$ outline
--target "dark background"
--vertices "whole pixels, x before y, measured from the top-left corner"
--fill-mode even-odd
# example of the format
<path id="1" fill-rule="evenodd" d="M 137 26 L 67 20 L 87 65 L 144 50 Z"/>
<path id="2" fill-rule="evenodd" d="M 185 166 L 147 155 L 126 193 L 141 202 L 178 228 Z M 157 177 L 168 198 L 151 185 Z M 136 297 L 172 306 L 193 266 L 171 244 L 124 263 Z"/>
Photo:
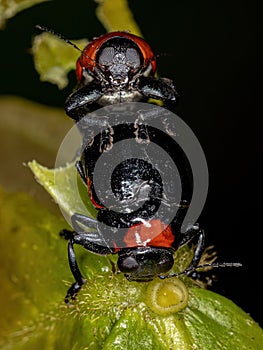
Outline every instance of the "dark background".
<path id="1" fill-rule="evenodd" d="M 206 232 L 208 245 L 215 244 L 220 261 L 243 262 L 243 269 L 223 269 L 218 271 L 219 281 L 213 289 L 233 300 L 263 326 L 262 305 L 263 294 L 261 265 L 262 261 L 262 217 L 261 196 L 262 130 L 261 126 L 262 110 L 262 39 L 261 12 L 254 1 L 202 1 L 166 2 L 164 7 L 161 2 L 135 0 L 130 2 L 130 6 L 145 38 L 157 53 L 164 54 L 159 58 L 158 72 L 160 76 L 167 76 L 175 81 L 181 97 L 176 112 L 192 129 L 198 138 L 206 154 L 210 175 L 210 184 L 207 202 L 199 221 Z M 74 72 L 70 73 L 71 85 L 62 91 L 48 83 L 41 83 L 37 73 L 33 68 L 32 58 L 29 53 L 32 37 L 36 33 L 35 24 L 44 24 L 72 39 L 97 36 L 106 32 L 94 15 L 94 11 L 97 5 L 91 0 L 79 0 L 71 1 L 55 0 L 28 9 L 9 20 L 4 31 L 0 32 L 1 51 L 0 94 L 5 95 L 18 95 L 51 106 L 63 107 L 64 100 L 75 84 Z"/>

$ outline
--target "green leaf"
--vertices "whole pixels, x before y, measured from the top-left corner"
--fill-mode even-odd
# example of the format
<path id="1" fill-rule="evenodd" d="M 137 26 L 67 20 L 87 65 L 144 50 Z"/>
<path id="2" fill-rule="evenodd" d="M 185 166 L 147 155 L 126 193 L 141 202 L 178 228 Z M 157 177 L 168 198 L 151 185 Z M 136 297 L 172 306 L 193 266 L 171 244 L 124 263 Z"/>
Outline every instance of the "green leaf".
<path id="1" fill-rule="evenodd" d="M 129 31 L 135 35 L 142 36 L 140 29 L 135 20 L 132 13 L 129 8 L 128 0 L 104 0 L 102 1 L 98 0 L 98 7 L 96 11 L 96 15 L 103 25 L 108 32 L 113 31 L 125 30 Z"/>
<path id="2" fill-rule="evenodd" d="M 80 180 L 74 163 L 68 164 L 67 166 L 55 169 L 49 169 L 39 164 L 35 161 L 27 163 L 33 172 L 37 180 L 53 198 L 68 218 L 70 218 L 73 213 L 79 213 L 95 217 L 97 213 L 88 197 L 87 189 Z"/>
<path id="3" fill-rule="evenodd" d="M 0 0 L 0 29 L 3 29 L 7 19 L 11 18 L 17 14 L 19 12 L 34 5 L 48 0 Z"/>
<path id="4" fill-rule="evenodd" d="M 29 331 L 33 324 L 31 321 L 35 320 L 52 305 L 57 304 L 61 304 L 61 293 L 63 293 L 65 286 L 62 280 L 69 276 L 65 268 L 67 263 L 64 254 L 63 244 L 59 238 L 57 232 L 64 227 L 64 223 L 60 220 L 52 216 L 44 209 L 33 202 L 27 195 L 18 193 L 10 194 L 4 193 L 1 189 L 0 194 L 1 246 L 0 265 L 1 287 L 1 295 L 0 302 L 1 314 L 0 329 L 1 335 L 0 348 L 3 349 L 13 339 L 9 337 L 12 333 L 15 341 L 17 331 L 22 332 L 18 338 L 26 337 L 26 327 Z"/>
<path id="5" fill-rule="evenodd" d="M 195 343 L 198 344 L 198 349 L 204 348 L 209 349 L 215 348 L 228 350 L 235 349 L 245 350 L 250 349 L 261 349 L 263 342 L 263 330 L 251 319 L 252 318 L 232 302 L 224 297 L 206 290 L 196 288 L 192 289 L 193 297 L 189 303 L 189 307 L 184 316 L 184 320 L 187 327 L 189 327 L 190 331 Z"/>
<path id="6" fill-rule="evenodd" d="M 67 75 L 71 70 L 75 69 L 77 59 L 80 55 L 79 51 L 75 50 L 72 46 L 68 45 L 62 40 L 55 36 L 49 33 L 42 33 L 34 38 L 33 43 L 32 49 L 32 53 L 34 57 L 34 63 L 36 69 L 40 75 L 40 81 L 47 81 L 54 84 L 57 84 L 60 89 L 62 89 L 66 87 L 68 83 Z M 88 40 L 84 39 L 73 42 L 82 50 L 87 44 Z"/>
<path id="7" fill-rule="evenodd" d="M 27 195 L 18 193 L 7 194 L 0 190 L 1 248 L 0 262 L 1 290 L 0 307 L 2 316 L 0 320 L 0 346 L 1 350 L 14 349 L 18 350 L 35 349 L 87 349 L 91 350 L 128 349 L 161 349 L 200 350 L 220 349 L 235 350 L 262 350 L 263 333 L 259 326 L 243 311 L 232 302 L 210 291 L 194 287 L 190 279 L 186 277 L 183 279 L 189 294 L 188 304 L 178 312 L 173 312 L 164 316 L 154 311 L 149 306 L 156 295 L 152 292 L 158 283 L 164 292 L 164 286 L 167 280 L 156 280 L 149 283 L 128 282 L 122 274 L 117 274 L 112 268 L 116 260 L 114 256 L 109 258 L 97 256 L 77 246 L 76 251 L 80 267 L 87 281 L 73 305 L 69 307 L 64 304 L 63 299 L 68 287 L 73 281 L 67 263 L 66 242 L 58 236 L 58 232 L 65 227 L 65 223 L 51 214 Z M 178 254 L 175 262 L 179 267 L 182 262 L 182 255 Z M 177 279 L 168 279 L 175 283 Z"/>

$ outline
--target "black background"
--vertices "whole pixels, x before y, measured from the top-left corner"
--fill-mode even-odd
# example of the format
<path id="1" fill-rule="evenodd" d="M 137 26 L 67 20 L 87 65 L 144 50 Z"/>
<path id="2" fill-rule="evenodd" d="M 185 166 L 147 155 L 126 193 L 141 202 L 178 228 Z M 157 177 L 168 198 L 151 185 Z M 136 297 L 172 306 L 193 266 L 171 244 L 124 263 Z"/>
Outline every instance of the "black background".
<path id="1" fill-rule="evenodd" d="M 181 97 L 176 112 L 192 129 L 198 138 L 204 150 L 208 162 L 210 177 L 209 195 L 199 222 L 206 232 L 208 245 L 215 244 L 220 261 L 243 262 L 243 269 L 225 269 L 218 271 L 219 281 L 213 289 L 233 300 L 263 326 L 262 305 L 263 288 L 261 268 L 262 258 L 262 217 L 261 196 L 262 130 L 261 126 L 262 112 L 262 39 L 261 12 L 254 1 L 182 1 L 177 4 L 173 1 L 160 2 L 147 0 L 130 0 L 130 6 L 145 38 L 157 53 L 163 54 L 158 61 L 158 72 L 160 76 L 167 76 L 175 81 Z M 90 0 L 79 0 L 71 1 L 56 0 L 38 5 L 22 12 L 8 21 L 5 31 L 0 32 L 1 51 L 0 94 L 18 95 L 47 105 L 63 107 L 64 99 L 70 92 L 75 83 L 74 73 L 70 73 L 71 85 L 62 91 L 48 83 L 41 83 L 37 74 L 33 68 L 32 58 L 29 53 L 32 37 L 36 33 L 35 24 L 44 24 L 63 34 L 70 39 L 90 38 L 105 33 L 104 28 L 94 15 L 96 3 Z"/>

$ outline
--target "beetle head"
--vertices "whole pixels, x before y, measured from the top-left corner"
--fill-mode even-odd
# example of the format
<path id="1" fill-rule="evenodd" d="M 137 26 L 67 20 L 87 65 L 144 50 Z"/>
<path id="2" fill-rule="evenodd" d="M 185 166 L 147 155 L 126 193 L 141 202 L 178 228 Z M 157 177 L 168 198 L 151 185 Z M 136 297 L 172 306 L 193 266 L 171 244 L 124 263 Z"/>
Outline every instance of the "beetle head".
<path id="1" fill-rule="evenodd" d="M 130 281 L 149 281 L 160 275 L 167 273 L 172 267 L 174 262 L 173 255 L 173 250 L 165 248 L 145 247 L 135 248 L 123 249 L 119 252 L 118 265 L 120 271 L 124 273 L 126 278 Z"/>

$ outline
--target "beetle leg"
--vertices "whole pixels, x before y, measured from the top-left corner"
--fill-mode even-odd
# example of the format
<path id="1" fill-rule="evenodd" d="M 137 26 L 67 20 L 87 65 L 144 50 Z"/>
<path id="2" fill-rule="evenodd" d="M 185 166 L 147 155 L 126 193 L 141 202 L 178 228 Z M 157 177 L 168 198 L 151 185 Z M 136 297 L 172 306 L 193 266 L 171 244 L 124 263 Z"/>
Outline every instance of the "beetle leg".
<path id="1" fill-rule="evenodd" d="M 89 227 L 93 226 L 97 221 L 84 216 L 80 214 L 74 214 L 74 218 L 72 220 L 74 223 L 74 228 L 78 227 L 78 232 L 65 229 L 60 232 L 60 236 L 61 236 L 68 240 L 68 258 L 69 266 L 75 281 L 68 290 L 65 299 L 65 303 L 69 304 L 71 300 L 75 300 L 76 296 L 80 290 L 82 286 L 86 281 L 82 275 L 78 266 L 74 249 L 74 244 L 78 244 L 82 246 L 86 249 L 94 253 L 101 255 L 105 255 L 112 254 L 113 250 L 103 244 L 105 244 L 98 232 L 79 232 L 80 227 L 76 221 L 82 221 L 82 224 L 88 224 Z"/>
<path id="2" fill-rule="evenodd" d="M 172 105 L 176 102 L 178 95 L 175 89 L 175 87 L 173 83 L 170 79 L 162 78 L 146 77 L 142 75 L 138 79 L 137 83 L 137 87 L 141 94 L 145 97 L 163 101 L 165 105 Z"/>
<path id="3" fill-rule="evenodd" d="M 105 151 L 109 151 L 113 146 L 113 130 L 109 125 L 109 127 L 102 131 L 101 133 L 101 137 L 100 146 L 99 150 L 101 153 Z"/>
<path id="4" fill-rule="evenodd" d="M 98 115 L 93 111 L 92 113 L 92 109 L 90 105 L 80 106 L 80 113 L 78 108 L 73 112 L 77 114 L 75 117 L 70 115 L 76 121 L 79 130 L 83 136 L 83 145 L 88 145 L 92 144 L 95 136 L 99 134 L 101 135 L 101 140 L 99 148 L 99 152 L 108 151 L 112 148 L 113 144 L 113 130 L 109 123 L 109 119 L 108 116 L 104 116 Z M 66 101 L 66 111 L 68 115 L 67 106 L 68 101 Z M 74 93 L 77 94 L 81 89 Z M 78 171 L 79 171 L 78 165 L 77 167 Z"/>
<path id="5" fill-rule="evenodd" d="M 80 176 L 82 181 L 83 181 L 84 185 L 87 186 L 87 178 L 86 173 L 84 169 L 81 161 L 77 161 L 75 165 L 76 168 Z"/>
<path id="6" fill-rule="evenodd" d="M 196 279 L 200 278 L 200 275 L 196 270 L 200 261 L 202 254 L 204 250 L 204 244 L 205 238 L 204 231 L 200 229 L 198 225 L 194 225 L 188 230 L 183 234 L 183 238 L 180 243 L 178 247 L 182 246 L 187 243 L 198 237 L 198 240 L 197 245 L 194 252 L 194 255 L 190 264 L 185 270 L 178 273 L 174 273 L 167 275 L 160 275 L 159 277 L 160 279 L 164 279 L 178 276 L 184 274 L 194 279 Z"/>
<path id="7" fill-rule="evenodd" d="M 76 121 L 78 121 L 86 114 L 91 111 L 91 104 L 93 104 L 102 96 L 102 92 L 100 87 L 96 84 L 95 83 L 91 83 L 87 85 L 84 85 L 86 86 L 80 88 L 71 94 L 67 99 L 65 103 L 65 110 L 68 116 L 75 120 Z"/>
<path id="8" fill-rule="evenodd" d="M 70 301 L 71 300 L 75 300 L 76 296 L 80 290 L 82 286 L 86 281 L 82 275 L 80 271 L 77 263 L 75 254 L 73 246 L 75 240 L 71 239 L 70 239 L 68 243 L 68 258 L 70 269 L 75 280 L 75 281 L 68 290 L 66 295 L 65 297 L 65 301 L 68 305 Z"/>
<path id="9" fill-rule="evenodd" d="M 96 230 L 98 223 L 98 221 L 87 216 L 83 214 L 75 213 L 74 213 L 71 218 L 73 229 L 77 232 L 81 231 L 79 224 L 80 223 L 84 226 L 91 228 L 95 228 Z"/>
<path id="10" fill-rule="evenodd" d="M 107 245 L 106 241 L 104 240 L 102 236 L 97 229 L 98 229 L 98 221 L 87 216 L 82 214 L 74 213 L 71 218 L 72 225 L 74 229 L 74 243 L 78 244 L 82 246 L 86 249 L 95 253 L 102 255 L 106 255 L 111 253 L 111 249 Z M 86 227 L 96 229 L 96 231 L 91 232 L 87 232 Z"/>
<path id="11" fill-rule="evenodd" d="M 98 221 L 82 214 L 74 213 L 71 218 L 72 224 L 75 231 L 74 236 L 74 243 L 82 246 L 86 249 L 92 252 L 96 253 L 100 255 L 106 255 L 114 253 L 114 248 L 110 247 L 106 241 L 98 228 Z M 92 232 L 87 232 L 86 227 L 97 229 Z"/>
<path id="12" fill-rule="evenodd" d="M 199 236 L 196 248 L 195 249 L 194 255 L 190 265 L 187 270 L 189 270 L 189 272 L 193 277 L 193 273 L 191 273 L 191 270 L 193 270 L 193 268 L 196 268 L 200 261 L 202 254 L 204 250 L 204 246 L 205 238 L 204 231 L 202 230 L 199 231 Z"/>
<path id="13" fill-rule="evenodd" d="M 198 237 L 197 245 L 196 245 L 193 258 L 190 264 L 186 270 L 185 273 L 189 276 L 193 278 L 197 278 L 198 276 L 197 272 L 195 270 L 199 263 L 203 252 L 204 251 L 205 235 L 203 230 L 202 230 L 197 226 L 193 226 L 186 232 L 184 238 L 180 244 L 180 246 Z"/>

